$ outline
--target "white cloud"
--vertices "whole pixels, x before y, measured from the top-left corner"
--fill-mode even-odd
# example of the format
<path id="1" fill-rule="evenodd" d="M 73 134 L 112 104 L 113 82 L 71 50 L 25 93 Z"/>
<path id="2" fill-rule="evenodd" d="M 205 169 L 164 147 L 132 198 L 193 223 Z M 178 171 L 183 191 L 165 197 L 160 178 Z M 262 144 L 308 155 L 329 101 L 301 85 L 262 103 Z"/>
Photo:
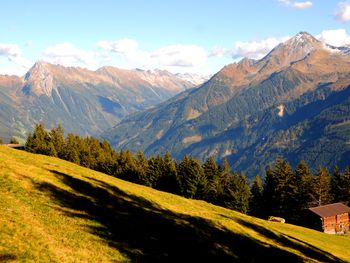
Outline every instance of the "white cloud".
<path id="1" fill-rule="evenodd" d="M 158 64 L 166 66 L 187 67 L 191 67 L 203 65 L 207 59 L 208 55 L 204 48 L 194 45 L 182 45 L 172 45 L 161 48 L 151 53 L 151 59 L 156 59 Z"/>
<path id="2" fill-rule="evenodd" d="M 299 9 L 304 9 L 309 8 L 313 5 L 311 1 L 306 1 L 304 2 L 294 2 L 292 3 L 292 7 Z"/>
<path id="3" fill-rule="evenodd" d="M 231 51 L 230 49 L 218 47 L 214 47 L 211 51 L 210 50 L 209 57 L 216 57 L 220 58 L 225 56 L 230 55 Z"/>
<path id="4" fill-rule="evenodd" d="M 350 3 L 348 2 L 339 2 L 335 11 L 334 15 L 336 19 L 342 22 L 346 22 L 350 20 Z"/>
<path id="5" fill-rule="evenodd" d="M 236 42 L 234 47 L 231 52 L 231 54 L 234 60 L 235 59 L 245 57 L 256 59 L 259 59 L 266 55 L 269 52 L 276 46 L 280 43 L 286 41 L 289 37 L 274 38 L 270 37 L 270 38 L 263 39 L 258 41 L 252 41 L 244 42 L 238 41 Z"/>
<path id="6" fill-rule="evenodd" d="M 19 56 L 21 54 L 21 50 L 20 49 L 17 45 L 13 44 L 0 44 L 0 55 L 3 56 Z"/>
<path id="7" fill-rule="evenodd" d="M 19 45 L 11 44 L 0 43 L 0 56 L 4 56 L 5 57 L 10 61 L 27 69 L 31 66 L 31 62 L 22 56 L 22 54 L 21 49 L 17 46 Z"/>
<path id="8" fill-rule="evenodd" d="M 25 45 L 25 46 L 30 47 L 33 45 L 33 41 L 30 40 L 26 42 Z"/>
<path id="9" fill-rule="evenodd" d="M 349 44 L 350 44 L 350 37 L 347 33 L 345 29 L 338 29 L 334 30 L 323 30 L 320 34 L 315 37 L 320 40 L 322 40 L 321 41 L 334 46 L 343 46 Z"/>
<path id="10" fill-rule="evenodd" d="M 137 41 L 127 38 L 122 39 L 114 41 L 105 41 L 105 40 L 97 42 L 97 46 L 102 49 L 106 52 L 110 52 L 115 53 L 125 59 L 127 64 L 136 65 L 133 67 L 148 67 L 149 64 L 151 64 L 150 59 L 150 54 L 139 49 L 139 45 Z M 105 53 L 103 55 L 105 62 L 107 57 L 110 61 L 112 58 Z"/>
<path id="11" fill-rule="evenodd" d="M 138 44 L 135 40 L 126 38 L 124 39 L 123 39 L 115 41 L 99 41 L 96 45 L 104 50 L 111 51 L 117 53 L 124 54 L 128 54 L 134 52 L 138 50 Z"/>
<path id="12" fill-rule="evenodd" d="M 194 45 L 170 45 L 151 51 L 145 51 L 140 48 L 138 42 L 132 39 L 125 38 L 120 40 L 112 41 L 100 41 L 96 45 L 105 51 L 116 53 L 126 60 L 126 63 L 130 65 L 130 66 L 147 68 L 157 68 L 180 67 L 195 67 L 204 64 L 208 56 L 204 48 Z"/>
<path id="13" fill-rule="evenodd" d="M 304 1 L 300 2 L 296 1 L 282 0 L 277 0 L 281 3 L 288 7 L 291 7 L 297 9 L 306 9 L 312 7 L 313 3 L 310 1 Z"/>
<path id="14" fill-rule="evenodd" d="M 11 61 L 18 65 L 22 66 L 23 68 L 28 69 L 32 66 L 32 62 L 25 58 L 21 56 L 17 56 L 11 57 L 10 55 L 9 60 Z"/>
<path id="15" fill-rule="evenodd" d="M 291 37 L 287 36 L 285 37 L 275 38 L 273 37 L 255 41 L 249 41 L 245 42 L 237 41 L 234 46 L 230 51 L 233 59 L 239 59 L 245 57 L 256 59 L 259 59 L 263 57 L 275 47 L 279 44 L 289 39 Z M 319 34 L 315 37 L 321 41 L 334 46 L 342 46 L 350 44 L 350 37 L 347 33 L 345 29 L 336 29 L 334 30 L 324 30 Z M 227 49 L 222 49 L 216 48 L 211 54 L 220 56 L 222 54 L 226 55 L 228 53 Z"/>
<path id="16" fill-rule="evenodd" d="M 66 66 L 78 66 L 92 68 L 96 68 L 96 62 L 95 53 L 90 51 L 85 51 L 77 48 L 72 44 L 68 42 L 57 44 L 57 45 L 46 48 L 43 52 L 40 59 L 44 60 L 50 63 L 59 64 Z"/>

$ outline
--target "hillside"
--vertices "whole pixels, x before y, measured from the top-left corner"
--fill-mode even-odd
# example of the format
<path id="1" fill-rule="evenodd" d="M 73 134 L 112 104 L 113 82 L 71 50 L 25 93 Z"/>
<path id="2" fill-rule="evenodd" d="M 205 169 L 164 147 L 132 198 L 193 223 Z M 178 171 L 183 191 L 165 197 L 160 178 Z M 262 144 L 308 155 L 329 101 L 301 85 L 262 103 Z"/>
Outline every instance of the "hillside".
<path id="1" fill-rule="evenodd" d="M 260 262 L 265 259 L 289 262 L 345 262 L 350 260 L 350 238 L 345 236 L 333 236 L 287 224 L 277 224 L 254 218 L 200 201 L 187 199 L 123 181 L 58 159 L 14 150 L 0 146 L 0 226 L 0 261 L 65 262 L 181 262 L 187 261 L 234 262 Z"/>
<path id="2" fill-rule="evenodd" d="M 191 79 L 191 75 L 181 75 L 159 70 L 148 71 L 140 70 L 126 70 L 113 67 L 104 67 L 94 71 L 81 68 L 60 66 L 38 61 L 23 77 L 0 75 L 0 138 L 7 140 L 11 137 L 25 138 L 28 131 L 31 131 L 35 123 L 41 122 L 48 127 L 54 127 L 60 122 L 65 130 L 83 135 L 96 135 L 113 126 L 121 119 L 129 114 L 155 105 L 186 89 L 199 85 L 200 77 Z"/>
<path id="3" fill-rule="evenodd" d="M 198 89 L 185 91 L 177 96 L 151 109 L 129 116 L 103 135 L 118 149 L 142 150 L 149 155 L 170 151 L 175 158 L 181 159 L 186 153 L 205 161 L 211 155 L 221 162 L 225 157 L 236 170 L 247 172 L 250 177 L 264 173 L 265 167 L 280 155 L 289 160 L 294 167 L 303 158 L 314 169 L 320 166 L 332 167 L 338 165 L 343 169 L 348 163 L 350 154 L 349 111 L 350 96 L 350 56 L 348 47 L 337 48 L 323 43 L 304 31 L 295 36 L 277 46 L 267 55 L 259 60 L 246 59 L 226 66 Z"/>

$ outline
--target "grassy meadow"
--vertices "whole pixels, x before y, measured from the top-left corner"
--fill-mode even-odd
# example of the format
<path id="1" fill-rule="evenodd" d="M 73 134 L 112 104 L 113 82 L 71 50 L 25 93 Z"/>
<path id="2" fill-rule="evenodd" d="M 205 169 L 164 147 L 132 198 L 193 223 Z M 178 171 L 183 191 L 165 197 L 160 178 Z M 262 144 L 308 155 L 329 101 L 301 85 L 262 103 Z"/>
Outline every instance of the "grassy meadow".
<path id="1" fill-rule="evenodd" d="M 32 154 L 0 146 L 0 262 L 201 262 L 263 262 L 270 261 L 299 262 L 350 262 L 350 237 L 329 235 L 293 225 L 268 222 L 200 201 L 188 199 L 124 181 L 76 165 L 56 158 Z"/>

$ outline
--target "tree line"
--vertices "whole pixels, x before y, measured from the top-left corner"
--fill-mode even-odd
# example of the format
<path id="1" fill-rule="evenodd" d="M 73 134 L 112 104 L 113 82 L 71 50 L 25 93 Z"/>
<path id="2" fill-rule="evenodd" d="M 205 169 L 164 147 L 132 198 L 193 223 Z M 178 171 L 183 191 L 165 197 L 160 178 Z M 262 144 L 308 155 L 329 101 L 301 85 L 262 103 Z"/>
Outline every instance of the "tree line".
<path id="1" fill-rule="evenodd" d="M 251 187 L 251 196 L 249 213 L 254 216 L 266 218 L 270 215 L 277 215 L 285 218 L 290 222 L 296 224 L 303 224 L 305 213 L 308 208 L 328 204 L 335 202 L 341 202 L 350 206 L 350 170 L 348 166 L 342 173 L 336 166 L 331 174 L 327 168 L 321 167 L 313 174 L 304 160 L 300 161 L 294 171 L 288 161 L 280 158 L 275 161 L 273 165 L 269 165 L 266 171 L 264 183 L 263 184 L 260 176 L 256 176 Z"/>
<path id="2" fill-rule="evenodd" d="M 19 142 L 16 138 L 12 137 L 9 141 L 8 143 L 11 144 L 19 144 Z M 0 138 L 0 145 L 5 143 L 4 142 L 2 139 L 2 138 Z"/>
<path id="3" fill-rule="evenodd" d="M 298 223 L 301 219 L 302 212 L 309 207 L 327 204 L 333 202 L 343 202 L 349 205 L 350 189 L 350 169 L 346 168 L 343 173 L 335 168 L 331 176 L 326 168 L 320 167 L 316 174 L 312 173 L 305 162 L 301 161 L 294 171 L 286 159 L 277 159 L 274 164 L 267 167 L 264 183 L 260 176 L 256 176 L 250 187 L 247 177 L 243 174 L 233 171 L 225 159 L 220 166 L 211 156 L 203 163 L 187 154 L 179 161 L 174 160 L 168 152 L 164 156 L 158 155 L 147 158 L 140 151 L 134 154 L 129 151 L 114 151 L 106 140 L 102 142 L 92 137 L 83 138 L 70 132 L 66 137 L 61 125 L 48 131 L 42 124 L 37 124 L 33 133 L 29 134 L 26 142 L 25 149 L 30 152 L 57 157 L 107 174 L 125 180 L 189 198 L 200 199 L 211 203 L 255 216 L 265 218 L 270 215 L 285 217 L 289 222 Z"/>

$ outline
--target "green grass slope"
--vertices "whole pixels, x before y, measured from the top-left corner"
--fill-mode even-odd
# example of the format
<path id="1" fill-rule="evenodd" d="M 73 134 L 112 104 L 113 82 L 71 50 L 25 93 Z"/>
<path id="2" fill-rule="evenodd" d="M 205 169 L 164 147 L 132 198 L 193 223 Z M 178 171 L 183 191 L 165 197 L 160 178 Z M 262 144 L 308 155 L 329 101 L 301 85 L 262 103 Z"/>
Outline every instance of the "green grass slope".
<path id="1" fill-rule="evenodd" d="M 287 224 L 272 223 L 254 218 L 200 201 L 187 199 L 120 180 L 58 159 L 19 151 L 0 146 L 0 262 L 171 262 L 261 262 L 283 260 L 287 262 L 350 262 L 350 238 L 345 236 L 334 236 Z"/>

